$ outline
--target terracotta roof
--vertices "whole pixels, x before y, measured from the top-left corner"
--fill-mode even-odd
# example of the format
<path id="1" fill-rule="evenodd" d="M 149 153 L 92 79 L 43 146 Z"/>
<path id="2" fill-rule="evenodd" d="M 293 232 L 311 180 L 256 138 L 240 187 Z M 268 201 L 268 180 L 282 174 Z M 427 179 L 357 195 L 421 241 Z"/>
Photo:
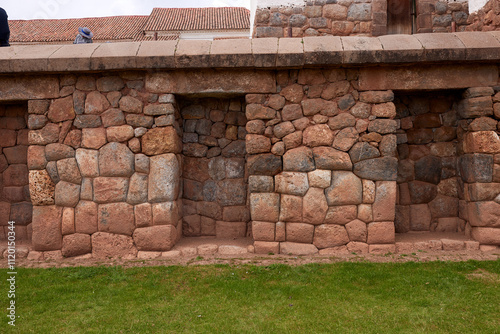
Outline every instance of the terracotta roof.
<path id="1" fill-rule="evenodd" d="M 250 11 L 243 7 L 209 7 L 207 8 L 154 8 L 144 28 L 145 31 L 170 31 L 203 30 L 229 30 L 250 29 Z"/>
<path id="2" fill-rule="evenodd" d="M 115 16 L 111 17 L 66 19 L 32 20 L 9 20 L 9 25 L 11 32 L 10 41 L 14 43 L 44 42 L 73 41 L 77 35 L 79 27 L 88 27 L 94 34 L 94 40 L 134 40 L 141 35 L 148 16 Z"/>
<path id="3" fill-rule="evenodd" d="M 177 34 L 167 35 L 165 36 L 159 35 L 156 39 L 152 36 L 147 36 L 143 34 L 142 34 L 135 39 L 135 41 L 150 41 L 157 40 L 161 41 L 168 40 L 175 40 L 179 39 L 179 35 L 177 32 Z"/>

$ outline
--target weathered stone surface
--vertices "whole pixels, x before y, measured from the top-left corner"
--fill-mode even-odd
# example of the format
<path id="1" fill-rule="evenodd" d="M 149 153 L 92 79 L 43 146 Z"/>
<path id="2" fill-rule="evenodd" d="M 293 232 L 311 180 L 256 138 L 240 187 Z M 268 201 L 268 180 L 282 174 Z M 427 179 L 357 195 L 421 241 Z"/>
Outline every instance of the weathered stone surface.
<path id="1" fill-rule="evenodd" d="M 283 168 L 282 165 L 282 161 L 281 157 L 276 156 L 272 154 L 259 154 L 261 155 L 250 156 L 247 161 L 248 171 L 249 175 L 262 175 L 273 176 L 281 172 Z"/>
<path id="2" fill-rule="evenodd" d="M 349 127 L 341 130 L 337 133 L 333 142 L 333 147 L 339 150 L 343 151 L 347 151 L 355 144 L 359 137 L 359 135 L 355 128 L 353 127 Z"/>
<path id="3" fill-rule="evenodd" d="M 30 145 L 45 145 L 58 142 L 59 138 L 59 126 L 53 123 L 49 123 L 40 130 L 30 130 L 28 134 L 28 141 Z M 2 138 L 9 138 L 9 133 L 14 134 L 15 139 L 15 132 L 11 130 L 0 130 L 0 135 L 2 135 Z M 8 141 L 4 145 L 4 143 L 0 144 L 4 147 L 11 146 L 15 144 L 9 145 Z"/>
<path id="4" fill-rule="evenodd" d="M 465 154 L 459 157 L 458 165 L 463 181 L 468 183 L 479 182 L 492 182 L 493 172 L 493 156 L 488 154 Z"/>
<path id="5" fill-rule="evenodd" d="M 101 232 L 107 232 L 119 234 L 132 235 L 135 228 L 133 206 L 129 204 L 125 203 L 112 203 L 108 204 L 100 204 L 98 210 L 98 230 Z"/>
<path id="6" fill-rule="evenodd" d="M 98 228 L 98 206 L 95 202 L 89 201 L 80 201 L 75 209 L 75 229 L 76 233 L 80 233 L 91 234 L 97 232 Z"/>
<path id="7" fill-rule="evenodd" d="M 157 202 L 172 201 L 177 199 L 179 193 L 180 183 L 180 169 L 179 162 L 174 154 L 164 154 L 156 156 L 150 158 L 150 173 L 148 183 L 148 200 L 151 202 Z"/>
<path id="8" fill-rule="evenodd" d="M 245 155 L 246 151 L 245 146 L 246 144 L 244 140 L 235 140 L 222 149 L 222 156 L 227 157 L 242 157 Z"/>
<path id="9" fill-rule="evenodd" d="M 318 250 L 316 246 L 312 244 L 308 244 L 291 242 L 281 242 L 280 245 L 280 252 L 281 254 L 290 255 L 298 255 L 296 256 L 305 255 L 310 255 L 318 253 Z"/>
<path id="10" fill-rule="evenodd" d="M 153 225 L 172 225 L 177 226 L 178 222 L 180 218 L 179 213 L 179 208 L 176 202 L 165 202 L 161 203 L 153 203 L 152 206 L 153 221 Z"/>
<path id="11" fill-rule="evenodd" d="M 55 203 L 55 185 L 46 170 L 33 170 L 29 172 L 29 186 L 31 202 L 35 205 L 50 205 Z"/>
<path id="12" fill-rule="evenodd" d="M 354 164 L 354 173 L 359 177 L 365 179 L 383 181 L 395 181 L 397 178 L 397 169 L 398 163 L 396 158 L 392 157 L 380 157 L 382 158 L 369 159 L 358 162 Z"/>
<path id="13" fill-rule="evenodd" d="M 150 203 L 143 203 L 135 206 L 134 207 L 135 223 L 136 227 L 144 227 L 151 226 L 152 224 L 152 207 Z"/>
<path id="14" fill-rule="evenodd" d="M 145 135 L 141 137 L 141 141 L 142 149 L 143 153 L 147 155 L 157 155 L 165 153 L 180 153 L 182 148 L 181 142 L 180 138 L 173 127 L 163 127 L 149 130 Z"/>
<path id="15" fill-rule="evenodd" d="M 292 172 L 283 172 L 280 174 L 275 176 L 275 186 L 276 192 L 285 194 L 303 196 L 305 195 L 309 188 L 308 178 L 306 173 Z"/>
<path id="16" fill-rule="evenodd" d="M 73 107 L 73 98 L 70 96 L 63 98 L 54 100 L 51 104 L 49 110 L 47 116 L 52 122 L 56 123 L 68 120 L 71 120 L 75 118 L 75 111 Z"/>
<path id="17" fill-rule="evenodd" d="M 291 121 L 302 118 L 303 116 L 301 105 L 297 104 L 291 104 L 284 106 L 282 112 L 281 111 L 283 121 Z"/>
<path id="18" fill-rule="evenodd" d="M 235 222 L 248 222 L 250 219 L 250 214 L 249 209 L 245 206 L 229 206 L 223 208 L 223 219 L 224 221 Z"/>
<path id="19" fill-rule="evenodd" d="M 75 233 L 75 209 L 73 208 L 65 208 L 63 209 L 62 218 L 61 228 L 62 234 L 63 236 Z"/>
<path id="20" fill-rule="evenodd" d="M 428 203 L 436 197 L 437 193 L 437 187 L 434 185 L 429 183 L 418 181 L 413 181 L 408 184 L 410 192 L 411 203 L 415 204 Z"/>
<path id="21" fill-rule="evenodd" d="M 359 98 L 361 102 L 372 103 L 377 103 L 392 102 L 394 99 L 394 93 L 390 90 L 386 91 L 371 91 L 361 92 Z"/>
<path id="22" fill-rule="evenodd" d="M 397 123 L 395 120 L 387 119 L 376 119 L 372 121 L 371 121 L 368 126 L 368 131 L 370 132 L 374 132 L 382 134 L 387 134 L 396 132 L 397 128 L 398 128 Z"/>
<path id="23" fill-rule="evenodd" d="M 332 130 L 339 130 L 348 127 L 354 127 L 356 123 L 356 119 L 355 117 L 348 113 L 342 113 L 338 115 L 329 119 L 328 124 L 329 128 Z"/>
<path id="24" fill-rule="evenodd" d="M 334 140 L 334 136 L 328 125 L 324 124 L 319 124 L 317 125 L 311 126 L 305 129 L 303 133 L 303 141 L 304 145 L 311 147 L 324 146 L 331 146 Z"/>
<path id="25" fill-rule="evenodd" d="M 366 224 L 362 221 L 361 221 L 357 219 L 346 224 L 345 227 L 346 230 L 350 241 L 361 242 L 366 243 L 367 239 L 367 228 Z"/>
<path id="26" fill-rule="evenodd" d="M 101 148 L 105 143 L 106 145 L 106 130 L 103 128 L 84 128 L 86 129 L 82 129 L 82 137 L 81 146 L 85 148 L 93 149 L 97 149 Z"/>
<path id="27" fill-rule="evenodd" d="M 314 226 L 309 224 L 301 223 L 294 223 L 290 222 L 286 224 L 286 241 L 294 242 L 307 243 L 311 244 L 313 240 L 314 230 Z"/>
<path id="28" fill-rule="evenodd" d="M 363 189 L 361 180 L 355 175 L 351 172 L 343 171 L 332 171 L 332 185 L 325 190 L 326 196 L 327 201 L 329 206 L 336 205 L 347 205 L 358 204 L 362 203 L 362 193 Z"/>
<path id="29" fill-rule="evenodd" d="M 129 182 L 128 178 L 118 177 L 98 177 L 94 179 L 93 187 L 94 189 L 94 200 L 98 203 L 123 202 L 126 200 L 128 186 Z"/>
<path id="30" fill-rule="evenodd" d="M 478 201 L 490 201 L 495 199 L 500 193 L 500 183 L 473 183 L 465 186 L 467 187 L 468 199 L 475 202 Z M 446 194 L 449 195 L 451 194 Z M 467 194 L 466 197 L 467 199 Z"/>
<path id="31" fill-rule="evenodd" d="M 51 143 L 53 144 L 48 144 L 45 148 L 45 152 L 47 161 L 54 161 L 67 158 L 71 158 L 75 156 L 75 151 L 72 147 L 65 145 L 57 143 Z"/>
<path id="32" fill-rule="evenodd" d="M 373 217 L 374 221 L 393 221 L 395 217 L 395 209 L 397 193 L 397 185 L 395 181 L 376 181 L 376 190 L 375 201 L 372 206 L 373 210 Z"/>
<path id="33" fill-rule="evenodd" d="M 137 254 L 137 249 L 134 244 L 132 237 L 124 235 L 102 232 L 97 232 L 92 235 L 92 258 L 115 258 L 119 257 L 121 258 L 128 259 L 135 258 Z"/>
<path id="34" fill-rule="evenodd" d="M 336 115 L 338 112 L 337 104 L 332 101 L 326 101 L 322 99 L 308 99 L 301 102 L 302 107 L 304 116 L 311 116 L 315 115 L 319 113 L 323 115 L 331 117 Z"/>
<path id="35" fill-rule="evenodd" d="M 396 108 L 393 102 L 388 102 L 386 103 L 374 104 L 372 107 L 371 111 L 372 115 L 377 116 L 375 117 L 390 118 L 394 118 L 396 115 Z"/>
<path id="36" fill-rule="evenodd" d="M 491 200 L 486 202 L 468 202 L 468 216 L 470 225 L 474 227 L 500 227 L 500 204 Z"/>
<path id="37" fill-rule="evenodd" d="M 395 242 L 395 230 L 393 222 L 376 222 L 368 224 L 367 232 L 367 244 L 386 244 Z"/>
<path id="38" fill-rule="evenodd" d="M 465 99 L 461 100 L 458 106 L 458 110 L 459 114 L 462 118 L 472 118 L 491 115 L 493 114 L 493 107 L 492 100 L 490 96 L 484 96 L 478 97 Z"/>
<path id="39" fill-rule="evenodd" d="M 438 157 L 432 156 L 428 156 L 422 158 L 415 162 L 415 179 L 417 180 L 434 184 L 439 184 L 441 177 L 441 159 Z"/>
<path id="40" fill-rule="evenodd" d="M 42 128 L 47 124 L 48 120 L 46 116 L 44 115 L 29 115 L 28 120 L 28 128 L 32 130 L 37 130 Z"/>
<path id="41" fill-rule="evenodd" d="M 344 225 L 353 220 L 357 218 L 357 205 L 347 205 L 345 206 L 337 206 L 329 207 L 326 215 L 324 223 L 329 224 L 333 224 Z"/>
<path id="42" fill-rule="evenodd" d="M 99 168 L 100 176 L 118 176 L 128 177 L 132 175 L 134 171 L 134 163 L 135 159 L 134 155 L 126 145 L 124 144 L 114 142 L 107 144 L 99 150 Z"/>
<path id="43" fill-rule="evenodd" d="M 260 254 L 279 254 L 279 242 L 274 242 L 258 241 L 254 241 L 254 243 L 255 253 Z"/>
<path id="44" fill-rule="evenodd" d="M 498 228 L 484 227 L 473 227 L 471 231 L 471 235 L 474 240 L 478 241 L 482 244 L 489 245 L 495 245 L 500 246 L 500 229 Z"/>
<path id="45" fill-rule="evenodd" d="M 139 100 L 138 99 L 131 96 L 124 96 L 120 99 L 119 103 L 119 107 L 122 111 L 130 113 L 138 114 L 142 112 L 143 108 L 143 103 Z"/>
<path id="46" fill-rule="evenodd" d="M 280 195 L 276 193 L 255 193 L 250 195 L 250 207 L 251 219 L 255 221 L 260 221 L 277 222 L 279 217 L 279 207 Z"/>
<path id="47" fill-rule="evenodd" d="M 62 215 L 62 207 L 52 205 L 48 206 L 33 206 L 32 241 L 33 248 L 37 251 L 49 251 L 61 249 L 62 243 L 61 225 Z"/>
<path id="48" fill-rule="evenodd" d="M 429 231 L 430 227 L 431 219 L 431 212 L 427 204 L 418 204 L 416 205 L 411 205 L 409 214 L 410 216 L 410 230 L 415 231 Z"/>
<path id="49" fill-rule="evenodd" d="M 303 207 L 302 203 L 303 201 L 302 197 L 298 196 L 282 194 L 284 195 L 281 195 L 279 220 L 285 222 L 302 222 L 302 213 Z"/>
<path id="50" fill-rule="evenodd" d="M 75 184 L 64 181 L 59 181 L 55 187 L 55 204 L 59 206 L 70 207 L 75 207 L 79 201 L 80 191 L 80 185 Z"/>
<path id="51" fill-rule="evenodd" d="M 263 135 L 247 134 L 246 137 L 246 150 L 248 154 L 254 154 L 270 152 L 271 148 L 271 140 Z"/>
<path id="52" fill-rule="evenodd" d="M 132 204 L 138 204 L 142 203 L 147 202 L 148 186 L 148 174 L 135 173 L 131 176 L 130 180 L 127 197 L 127 203 Z"/>
<path id="53" fill-rule="evenodd" d="M 85 254 L 90 253 L 92 248 L 91 245 L 91 237 L 87 234 L 76 233 L 74 234 L 67 235 L 63 237 L 62 246 L 61 250 L 64 257 L 72 257 Z"/>
<path id="54" fill-rule="evenodd" d="M 302 216 L 303 222 L 314 225 L 318 225 L 323 223 L 325 219 L 326 214 L 328 210 L 328 206 L 326 198 L 323 189 L 319 188 L 310 188 L 306 194 L 303 199 L 303 212 Z"/>
<path id="55" fill-rule="evenodd" d="M 89 93 L 88 92 L 85 102 L 85 109 L 84 113 L 87 114 L 100 114 L 106 110 L 109 109 L 110 105 L 109 101 L 106 98 L 106 97 L 97 91 L 93 91 Z"/>
<path id="56" fill-rule="evenodd" d="M 349 242 L 349 237 L 345 227 L 344 226 L 329 224 L 324 224 L 315 227 L 313 244 L 320 249 L 345 245 Z"/>
<path id="57" fill-rule="evenodd" d="M 101 115 L 102 124 L 106 127 L 115 126 L 119 126 L 125 124 L 125 117 L 123 112 L 119 109 L 111 108 L 113 109 L 109 109 L 103 113 Z"/>
<path id="58" fill-rule="evenodd" d="M 80 172 L 83 177 L 95 177 L 99 176 L 98 157 L 99 152 L 97 150 L 81 149 L 77 149 L 76 154 L 76 159 Z"/>
<path id="59" fill-rule="evenodd" d="M 257 241 L 274 241 L 275 239 L 275 223 L 265 222 L 253 221 L 252 224 L 252 231 L 253 239 Z"/>
<path id="60" fill-rule="evenodd" d="M 145 251 L 168 251 L 175 245 L 177 234 L 176 228 L 171 225 L 162 225 L 160 226 L 155 226 L 140 228 L 136 229 L 133 234 L 133 238 L 138 250 Z"/>
<path id="61" fill-rule="evenodd" d="M 275 118 L 277 112 L 273 109 L 259 104 L 250 104 L 246 106 L 246 111 L 245 115 L 248 120 L 263 119 L 261 120 L 271 119 Z"/>
<path id="62" fill-rule="evenodd" d="M 129 125 L 122 125 L 120 126 L 116 126 L 108 127 L 106 130 L 107 141 L 110 142 L 121 142 L 126 141 L 134 137 L 134 129 Z"/>
<path id="63" fill-rule="evenodd" d="M 59 176 L 61 181 L 65 181 L 76 184 L 81 184 L 82 178 L 75 158 L 70 158 L 66 159 L 58 160 L 56 164 Z"/>
<path id="64" fill-rule="evenodd" d="M 378 149 L 366 142 L 357 142 L 349 151 L 349 156 L 350 156 L 353 163 L 356 163 L 363 160 L 376 158 L 380 156 L 380 153 Z"/>
<path id="65" fill-rule="evenodd" d="M 226 179 L 218 182 L 217 187 L 217 200 L 222 206 L 241 205 L 245 204 L 246 200 L 246 185 L 243 179 Z"/>
<path id="66" fill-rule="evenodd" d="M 313 151 L 306 147 L 300 147 L 289 150 L 284 154 L 283 159 L 283 168 L 285 171 L 306 172 L 313 171 L 315 167 L 313 155 Z"/>
<path id="67" fill-rule="evenodd" d="M 308 179 L 310 187 L 323 188 L 323 189 L 329 187 L 331 183 L 331 171 L 327 170 L 315 169 L 317 170 L 312 171 L 308 173 Z"/>
<path id="68" fill-rule="evenodd" d="M 316 164 L 316 168 L 320 169 L 331 170 L 352 170 L 352 163 L 348 153 L 342 152 L 330 147 L 314 147 L 313 152 L 314 160 Z"/>

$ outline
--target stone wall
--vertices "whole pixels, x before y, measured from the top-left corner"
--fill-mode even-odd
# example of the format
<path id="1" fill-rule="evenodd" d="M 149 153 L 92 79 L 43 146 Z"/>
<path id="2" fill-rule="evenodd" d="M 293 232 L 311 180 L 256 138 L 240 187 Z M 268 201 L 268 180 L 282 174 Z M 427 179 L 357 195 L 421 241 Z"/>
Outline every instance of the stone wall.
<path id="1" fill-rule="evenodd" d="M 467 30 L 468 22 L 468 1 L 438 1 L 429 5 L 424 1 L 419 7 L 417 4 L 417 20 L 420 24 L 418 31 L 419 33 L 432 32 L 452 32 L 452 24 L 456 25 L 455 26 L 454 30 L 458 32 Z M 426 10 L 430 10 L 432 23 L 430 28 L 428 25 L 427 15 Z"/>
<path id="2" fill-rule="evenodd" d="M 377 29 L 379 25 L 386 24 L 386 22 L 378 22 L 379 19 L 375 13 L 386 13 L 387 8 L 384 1 L 376 0 L 357 1 L 347 0 L 343 1 L 331 0 L 316 0 L 304 2 L 304 6 L 299 6 L 291 7 L 283 6 L 257 8 L 255 17 L 253 37 L 259 38 L 264 37 L 287 37 L 320 36 L 330 35 L 339 36 L 350 36 L 357 35 L 372 36 L 372 29 Z"/>
<path id="3" fill-rule="evenodd" d="M 183 236 L 215 236 L 219 238 L 235 238 L 247 236 L 247 225 L 250 219 L 247 203 L 247 190 L 245 136 L 246 117 L 244 111 L 244 102 L 241 98 L 223 99 L 182 99 L 180 103 L 182 116 L 184 120 L 183 147 L 184 162 L 183 167 L 183 202 L 184 206 L 183 229 Z"/>
<path id="4" fill-rule="evenodd" d="M 28 132 L 26 122 L 27 113 L 25 104 L 17 105 L 0 105 L 0 240 L 6 239 L 8 221 L 15 221 L 17 225 L 16 230 L 16 235 L 18 240 L 31 240 L 32 205 L 30 199 L 28 181 L 27 153 L 28 147 Z"/>
<path id="5" fill-rule="evenodd" d="M 465 29 L 468 31 L 491 31 L 500 30 L 500 1 L 496 0 L 489 0 L 483 8 L 479 9 L 477 12 L 471 13 L 468 18 L 468 22 L 469 26 Z"/>
<path id="6" fill-rule="evenodd" d="M 154 251 L 169 250 L 181 236 L 182 203 L 180 198 L 181 166 L 181 130 L 178 123 L 180 116 L 176 106 L 174 96 L 170 94 L 150 94 L 144 88 L 144 76 L 140 73 L 124 73 L 119 76 L 68 75 L 60 77 L 60 98 L 45 100 L 30 100 L 28 106 L 29 147 L 28 160 L 30 189 L 33 206 L 33 246 L 36 251 L 62 251 L 62 256 L 75 256 L 90 253 L 97 257 L 108 256 L 134 257 L 138 251 Z"/>
<path id="7" fill-rule="evenodd" d="M 463 232 L 465 227 L 465 220 L 459 218 L 459 199 L 463 200 L 463 192 L 459 192 L 459 181 L 457 167 L 457 126 L 458 120 L 457 103 L 459 99 L 456 92 L 443 95 L 434 93 L 414 95 L 398 96 L 396 104 L 397 113 L 401 123 L 401 129 L 398 134 L 398 154 L 399 158 L 398 173 L 398 184 L 399 194 L 396 209 L 395 228 L 398 233 L 413 231 Z"/>
<path id="8" fill-rule="evenodd" d="M 267 95 L 247 95 L 246 101 L 248 165 L 252 227 L 255 249 L 259 253 L 310 254 L 318 251 L 322 254 L 343 250 L 354 252 L 385 252 L 394 251 L 394 220 L 396 195 L 397 159 L 396 132 L 399 126 L 395 119 L 396 111 L 393 91 L 357 91 L 357 70 L 334 69 L 330 70 L 307 70 L 278 72 L 277 79 L 279 94 Z"/>

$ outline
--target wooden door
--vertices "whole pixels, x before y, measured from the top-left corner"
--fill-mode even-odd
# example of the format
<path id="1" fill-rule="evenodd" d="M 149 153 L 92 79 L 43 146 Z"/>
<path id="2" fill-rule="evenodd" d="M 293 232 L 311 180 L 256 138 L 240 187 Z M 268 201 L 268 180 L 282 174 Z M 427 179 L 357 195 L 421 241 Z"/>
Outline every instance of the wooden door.
<path id="1" fill-rule="evenodd" d="M 412 34 L 412 7 L 413 0 L 388 0 L 387 7 L 387 22 L 388 20 L 387 33 L 390 34 Z"/>

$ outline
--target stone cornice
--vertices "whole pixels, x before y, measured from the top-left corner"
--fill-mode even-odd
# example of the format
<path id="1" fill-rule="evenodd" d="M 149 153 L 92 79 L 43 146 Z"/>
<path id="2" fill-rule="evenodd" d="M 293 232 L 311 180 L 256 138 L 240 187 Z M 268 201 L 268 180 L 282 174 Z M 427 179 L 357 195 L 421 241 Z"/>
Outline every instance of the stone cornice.
<path id="1" fill-rule="evenodd" d="M 112 70 L 153 69 L 239 68 L 273 69 L 330 66 L 346 66 L 392 64 L 449 63 L 471 61 L 488 62 L 500 60 L 500 31 L 484 32 L 442 33 L 407 35 L 389 35 L 377 37 L 343 37 L 327 36 L 323 37 L 236 39 L 208 41 L 204 40 L 151 41 L 72 45 L 22 45 L 0 48 L 0 74 L 29 73 L 49 72 L 54 73 Z"/>

